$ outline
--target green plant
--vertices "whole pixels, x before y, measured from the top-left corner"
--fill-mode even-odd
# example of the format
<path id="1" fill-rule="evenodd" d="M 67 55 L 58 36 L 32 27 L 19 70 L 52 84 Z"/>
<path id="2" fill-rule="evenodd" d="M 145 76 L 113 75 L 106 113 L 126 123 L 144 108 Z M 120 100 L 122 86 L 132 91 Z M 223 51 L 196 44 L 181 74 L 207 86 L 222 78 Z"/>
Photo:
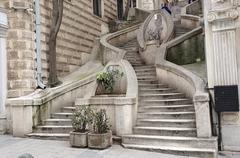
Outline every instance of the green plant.
<path id="1" fill-rule="evenodd" d="M 118 70 L 111 70 L 107 69 L 107 71 L 99 73 L 98 75 L 97 73 L 97 82 L 104 87 L 104 89 L 108 92 L 113 92 L 113 88 L 115 84 L 116 80 L 117 79 L 123 76 L 123 72 L 121 72 Z"/>
<path id="2" fill-rule="evenodd" d="M 105 109 L 101 109 L 94 114 L 93 125 L 93 132 L 99 134 L 107 133 L 110 129 L 109 120 L 107 117 L 106 111 Z"/>
<path id="3" fill-rule="evenodd" d="M 75 132 L 78 132 L 83 133 L 87 131 L 87 129 L 86 129 L 88 125 L 92 123 L 93 119 L 93 110 L 89 107 L 91 106 L 80 106 L 78 107 L 77 107 L 74 113 L 72 120 L 72 125 Z"/>

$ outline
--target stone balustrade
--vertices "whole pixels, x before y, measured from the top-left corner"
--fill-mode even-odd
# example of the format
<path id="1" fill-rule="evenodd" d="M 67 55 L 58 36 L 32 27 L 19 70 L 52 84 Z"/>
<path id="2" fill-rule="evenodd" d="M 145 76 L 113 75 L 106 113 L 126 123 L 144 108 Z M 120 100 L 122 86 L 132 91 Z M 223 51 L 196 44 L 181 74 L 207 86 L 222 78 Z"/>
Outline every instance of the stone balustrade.
<path id="1" fill-rule="evenodd" d="M 198 27 L 189 32 L 161 45 L 157 51 L 157 56 L 155 61 L 157 74 L 159 80 L 164 83 L 171 85 L 176 88 L 180 91 L 184 92 L 188 97 L 193 98 L 193 101 L 196 113 L 196 117 L 197 137 L 203 137 L 208 138 L 212 136 L 211 127 L 210 109 L 209 105 L 209 101 L 210 101 L 208 92 L 205 90 L 206 84 L 203 79 L 202 79 L 193 73 L 180 66 L 170 62 L 166 60 L 166 57 L 169 49 L 195 36 L 202 33 L 202 28 L 198 25 Z M 196 24 L 196 20 L 195 16 L 191 16 L 188 20 L 194 20 L 190 24 L 194 23 L 193 28 Z M 201 23 L 197 22 L 199 24 Z M 187 16 L 189 15 L 184 15 Z M 196 18 L 199 19 L 201 18 Z"/>

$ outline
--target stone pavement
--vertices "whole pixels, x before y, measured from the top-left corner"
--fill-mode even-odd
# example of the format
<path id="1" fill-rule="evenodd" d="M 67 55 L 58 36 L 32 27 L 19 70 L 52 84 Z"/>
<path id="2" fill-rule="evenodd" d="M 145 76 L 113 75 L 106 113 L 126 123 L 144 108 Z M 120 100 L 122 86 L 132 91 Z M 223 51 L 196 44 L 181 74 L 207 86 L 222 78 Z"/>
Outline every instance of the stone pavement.
<path id="1" fill-rule="evenodd" d="M 70 147 L 68 142 L 64 141 L 39 140 L 35 139 L 21 138 L 16 138 L 9 136 L 3 135 L 5 136 L 0 136 L 0 158 L 17 158 L 21 155 L 27 153 L 31 154 L 36 158 L 186 158 L 186 157 L 171 155 L 164 154 L 151 152 L 135 150 L 125 149 L 118 145 L 114 145 L 110 148 L 105 150 L 98 150 L 82 149 L 74 148 Z"/>
<path id="2" fill-rule="evenodd" d="M 218 158 L 240 158 L 240 152 L 219 152 L 219 154 Z"/>
<path id="3" fill-rule="evenodd" d="M 64 141 L 39 140 L 35 139 L 21 138 L 15 138 L 11 136 L 0 135 L 0 158 L 17 158 L 21 155 L 27 153 L 31 154 L 36 158 L 187 158 L 187 157 L 172 155 L 143 151 L 137 150 L 125 149 L 119 145 L 114 145 L 110 148 L 105 150 L 98 150 L 82 149 L 74 148 L 70 147 L 68 142 Z M 240 158 L 240 153 L 221 152 L 218 158 Z"/>

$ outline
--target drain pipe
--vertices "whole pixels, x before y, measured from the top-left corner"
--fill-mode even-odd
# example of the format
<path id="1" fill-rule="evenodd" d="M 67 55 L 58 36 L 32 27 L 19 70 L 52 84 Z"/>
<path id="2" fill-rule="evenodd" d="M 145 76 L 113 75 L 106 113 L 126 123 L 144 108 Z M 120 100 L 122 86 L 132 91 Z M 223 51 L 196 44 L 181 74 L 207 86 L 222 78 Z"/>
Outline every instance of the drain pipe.
<path id="1" fill-rule="evenodd" d="M 37 63 L 37 84 L 39 88 L 45 89 L 46 87 L 47 86 L 43 84 L 42 79 L 42 70 L 41 53 L 41 25 L 40 8 L 40 4 L 39 0 L 35 0 L 35 16 L 36 20 L 35 18 L 36 24 L 35 22 L 36 26 L 36 47 Z"/>

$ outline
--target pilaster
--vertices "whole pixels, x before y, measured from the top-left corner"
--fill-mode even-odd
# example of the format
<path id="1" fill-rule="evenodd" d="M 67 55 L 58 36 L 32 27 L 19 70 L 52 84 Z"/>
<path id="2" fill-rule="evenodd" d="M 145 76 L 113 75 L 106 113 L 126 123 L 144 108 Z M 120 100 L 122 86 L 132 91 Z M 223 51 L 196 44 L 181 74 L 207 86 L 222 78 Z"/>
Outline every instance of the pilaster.
<path id="1" fill-rule="evenodd" d="M 213 88 L 215 86 L 239 85 L 240 73 L 240 31 L 240 20 L 239 16 L 240 0 L 204 0 L 204 6 L 205 32 L 206 40 L 205 38 L 206 54 L 207 64 L 208 78 L 208 82 L 209 88 Z M 240 151 L 239 145 L 240 139 L 237 133 L 239 132 L 240 128 L 240 121 L 239 112 L 226 113 L 221 113 L 222 142 L 223 150 L 231 150 Z"/>

